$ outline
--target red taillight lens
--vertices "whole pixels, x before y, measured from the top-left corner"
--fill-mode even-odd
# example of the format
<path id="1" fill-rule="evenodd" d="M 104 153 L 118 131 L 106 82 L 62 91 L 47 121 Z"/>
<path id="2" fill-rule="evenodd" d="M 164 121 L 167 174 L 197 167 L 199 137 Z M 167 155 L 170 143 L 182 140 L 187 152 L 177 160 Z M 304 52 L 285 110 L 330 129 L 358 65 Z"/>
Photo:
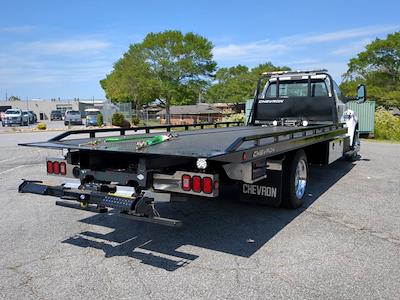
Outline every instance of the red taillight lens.
<path id="1" fill-rule="evenodd" d="M 192 190 L 195 192 L 201 192 L 201 181 L 202 181 L 200 176 L 193 176 L 192 179 Z"/>
<path id="2" fill-rule="evenodd" d="M 204 177 L 203 180 L 203 192 L 207 194 L 208 194 L 212 193 L 213 189 L 213 183 L 211 178 L 209 177 Z"/>
<path id="3" fill-rule="evenodd" d="M 52 174 L 53 172 L 53 165 L 52 161 L 47 161 L 47 173 Z"/>
<path id="4" fill-rule="evenodd" d="M 55 174 L 59 174 L 60 172 L 60 166 L 59 162 L 55 161 L 54 163 L 53 161 L 53 173 Z"/>
<path id="5" fill-rule="evenodd" d="M 62 175 L 66 175 L 66 163 L 64 162 L 60 162 L 59 164 L 60 174 Z"/>
<path id="6" fill-rule="evenodd" d="M 183 175 L 182 178 L 182 190 L 186 191 L 190 191 L 191 189 L 191 177 L 188 175 Z"/>

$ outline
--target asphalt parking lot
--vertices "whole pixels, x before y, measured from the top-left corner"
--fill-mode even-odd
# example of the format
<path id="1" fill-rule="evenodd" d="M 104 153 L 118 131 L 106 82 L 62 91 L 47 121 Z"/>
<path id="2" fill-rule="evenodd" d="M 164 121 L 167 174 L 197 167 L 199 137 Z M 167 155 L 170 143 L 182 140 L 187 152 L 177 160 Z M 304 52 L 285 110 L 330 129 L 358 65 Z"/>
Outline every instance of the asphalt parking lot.
<path id="1" fill-rule="evenodd" d="M 287 299 L 312 298 L 345 299 L 398 299 L 400 292 L 400 144 L 392 144 L 362 141 L 361 160 L 354 163 L 339 161 L 328 167 L 312 167 L 306 207 L 295 211 L 271 208 L 234 202 L 230 199 L 215 201 L 204 199 L 158 206 L 159 212 L 163 215 L 183 220 L 184 226 L 179 229 L 170 228 L 55 206 L 53 198 L 28 194 L 17 194 L 17 188 L 21 178 L 46 179 L 44 159 L 52 151 L 15 146 L 19 142 L 46 140 L 57 132 L 0 134 L 0 203 L 2 210 L 0 221 L 0 299 L 77 299 L 98 298 L 183 299 L 187 298 L 238 299 Z"/>

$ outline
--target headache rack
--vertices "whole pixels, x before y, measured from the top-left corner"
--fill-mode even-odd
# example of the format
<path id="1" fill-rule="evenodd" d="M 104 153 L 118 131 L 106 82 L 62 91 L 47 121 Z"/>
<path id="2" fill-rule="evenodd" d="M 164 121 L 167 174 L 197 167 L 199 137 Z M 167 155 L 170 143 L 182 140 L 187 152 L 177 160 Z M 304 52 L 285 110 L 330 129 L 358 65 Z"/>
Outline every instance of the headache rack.
<path id="1" fill-rule="evenodd" d="M 279 71 L 263 72 L 262 75 L 265 76 L 270 76 L 289 75 L 312 75 L 310 76 L 315 75 L 327 74 L 328 72 L 328 70 L 324 69 L 316 69 L 318 70 L 314 70 L 300 71 L 301 70 L 293 71 Z"/>

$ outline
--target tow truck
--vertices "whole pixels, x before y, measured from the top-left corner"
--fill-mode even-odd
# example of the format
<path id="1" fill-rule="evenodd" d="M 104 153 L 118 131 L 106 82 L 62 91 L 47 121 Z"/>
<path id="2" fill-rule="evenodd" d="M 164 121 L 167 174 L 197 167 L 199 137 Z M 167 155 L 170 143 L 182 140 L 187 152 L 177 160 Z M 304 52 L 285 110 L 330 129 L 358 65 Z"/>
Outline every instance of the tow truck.
<path id="1" fill-rule="evenodd" d="M 63 156 L 46 159 L 46 174 L 75 179 L 58 185 L 51 185 L 35 180 L 23 180 L 18 192 L 59 197 L 57 205 L 103 213 L 170 226 L 180 226 L 182 221 L 161 217 L 157 210 L 157 203 L 200 197 L 214 199 L 233 192 L 242 201 L 254 202 L 278 207 L 299 208 L 303 203 L 309 177 L 309 164 L 330 164 L 343 157 L 351 161 L 355 160 L 360 149 L 357 118 L 354 112 L 345 108 L 345 103 L 348 99 L 343 96 L 337 84 L 326 70 L 307 71 L 281 71 L 264 73 L 259 79 L 249 120 L 246 126 L 239 122 L 203 123 L 188 125 L 163 125 L 148 127 L 120 128 L 107 128 L 67 131 L 47 141 L 21 144 L 21 146 L 60 149 Z M 360 103 L 366 101 L 366 87 L 362 84 L 357 87 L 357 99 Z"/>

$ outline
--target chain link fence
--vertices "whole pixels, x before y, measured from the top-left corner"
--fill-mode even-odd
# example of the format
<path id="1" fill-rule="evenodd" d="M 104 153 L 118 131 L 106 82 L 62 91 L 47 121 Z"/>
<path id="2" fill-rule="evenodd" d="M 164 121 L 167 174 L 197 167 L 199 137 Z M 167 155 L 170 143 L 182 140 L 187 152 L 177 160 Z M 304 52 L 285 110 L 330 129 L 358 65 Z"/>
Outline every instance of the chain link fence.
<path id="1" fill-rule="evenodd" d="M 132 120 L 133 112 L 131 105 L 131 103 L 113 103 L 109 101 L 105 103 L 104 102 L 101 112 L 103 115 L 103 119 L 105 123 L 109 125 L 112 124 L 112 117 L 114 113 L 119 112 L 123 114 L 125 119 L 129 121 L 129 122 Z"/>

